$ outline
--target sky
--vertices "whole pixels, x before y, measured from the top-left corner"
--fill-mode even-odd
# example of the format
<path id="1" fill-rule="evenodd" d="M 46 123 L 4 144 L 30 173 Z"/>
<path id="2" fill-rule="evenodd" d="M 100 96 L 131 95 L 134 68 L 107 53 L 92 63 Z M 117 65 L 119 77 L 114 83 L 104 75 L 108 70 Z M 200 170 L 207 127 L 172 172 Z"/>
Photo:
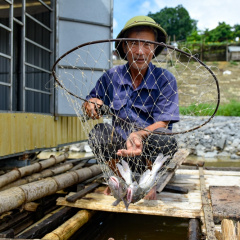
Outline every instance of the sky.
<path id="1" fill-rule="evenodd" d="M 173 0 L 114 0 L 113 25 L 113 38 L 115 38 L 124 26 L 127 21 L 131 18 L 138 15 L 146 15 L 150 12 L 155 13 L 166 7 L 170 8 L 170 7 L 174 8 L 181 4 L 188 12 L 191 18 L 198 21 L 197 26 L 199 30 L 213 29 L 218 26 L 218 22 L 224 22 L 232 26 L 236 24 L 240 24 L 240 0 L 184 0 L 181 1 Z"/>

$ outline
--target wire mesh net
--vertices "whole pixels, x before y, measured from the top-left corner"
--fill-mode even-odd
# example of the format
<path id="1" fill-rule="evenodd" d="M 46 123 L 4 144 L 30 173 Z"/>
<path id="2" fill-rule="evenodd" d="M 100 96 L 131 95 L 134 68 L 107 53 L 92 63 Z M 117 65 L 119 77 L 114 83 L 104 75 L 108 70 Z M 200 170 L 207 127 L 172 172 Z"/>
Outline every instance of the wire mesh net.
<path id="1" fill-rule="evenodd" d="M 77 115 L 84 131 L 89 137 L 88 142 L 99 163 L 113 193 L 116 198 L 121 200 L 127 196 L 129 202 L 136 202 L 147 194 L 165 172 L 169 163 L 178 149 L 178 135 L 194 130 L 207 123 L 215 113 L 219 103 L 219 90 L 217 80 L 212 70 L 190 53 L 182 51 L 170 46 L 154 42 L 142 41 L 135 39 L 119 39 L 115 40 L 105 40 L 84 44 L 71 50 L 62 56 L 55 64 L 53 68 L 53 73 L 59 93 L 66 97 L 70 105 Z M 154 53 L 157 47 L 163 48 L 163 53 L 156 57 Z M 118 49 L 122 49 L 124 53 L 124 59 L 120 59 Z M 197 123 L 192 116 L 201 116 Z M 117 49 L 112 51 L 114 43 Z M 181 125 L 177 125 L 180 120 Z"/>

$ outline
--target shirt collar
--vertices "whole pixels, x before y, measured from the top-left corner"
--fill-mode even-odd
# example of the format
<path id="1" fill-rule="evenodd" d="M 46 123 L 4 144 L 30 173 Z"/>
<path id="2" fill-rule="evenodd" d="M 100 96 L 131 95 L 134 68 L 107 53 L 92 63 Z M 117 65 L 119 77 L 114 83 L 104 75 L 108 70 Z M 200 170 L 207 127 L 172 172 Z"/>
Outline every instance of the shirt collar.
<path id="1" fill-rule="evenodd" d="M 154 76 L 153 72 L 156 67 L 155 65 L 154 65 L 150 62 L 146 73 L 141 84 L 140 85 L 136 90 L 139 88 L 152 89 L 157 89 L 156 78 L 158 76 Z M 118 84 L 121 85 L 132 85 L 132 81 L 131 78 L 129 70 L 128 72 L 129 67 L 129 63 L 127 63 L 124 65 L 119 66 L 119 76 L 117 79 Z"/>

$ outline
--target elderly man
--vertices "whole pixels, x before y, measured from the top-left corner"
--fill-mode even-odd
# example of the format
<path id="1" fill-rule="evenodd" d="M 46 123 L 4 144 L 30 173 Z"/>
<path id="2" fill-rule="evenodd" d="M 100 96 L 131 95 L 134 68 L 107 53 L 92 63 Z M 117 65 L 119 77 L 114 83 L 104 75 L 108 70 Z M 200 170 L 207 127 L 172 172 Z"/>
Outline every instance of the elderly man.
<path id="1" fill-rule="evenodd" d="M 126 157 L 131 158 L 132 163 L 138 161 L 138 165 L 148 165 L 149 160 L 153 162 L 159 153 L 166 155 L 173 155 L 177 150 L 177 145 L 176 140 L 168 135 L 155 134 L 161 132 L 170 132 L 173 123 L 179 121 L 179 115 L 177 85 L 174 76 L 167 70 L 155 66 L 150 62 L 154 58 L 162 51 L 163 47 L 147 41 L 166 43 L 167 33 L 154 20 L 149 17 L 143 16 L 138 16 L 129 20 L 117 37 L 125 40 L 116 41 L 115 47 L 121 57 L 127 61 L 126 65 L 117 66 L 109 70 L 100 77 L 95 86 L 87 97 L 88 102 L 83 105 L 86 114 L 93 119 L 99 119 L 100 117 L 96 107 L 104 104 L 108 106 L 114 115 L 112 121 L 112 125 L 108 124 L 97 124 L 90 133 L 89 138 L 89 143 L 96 155 L 102 155 L 110 161 L 113 165 L 119 157 Z M 154 196 L 149 198 L 155 198 L 155 194 Z"/>

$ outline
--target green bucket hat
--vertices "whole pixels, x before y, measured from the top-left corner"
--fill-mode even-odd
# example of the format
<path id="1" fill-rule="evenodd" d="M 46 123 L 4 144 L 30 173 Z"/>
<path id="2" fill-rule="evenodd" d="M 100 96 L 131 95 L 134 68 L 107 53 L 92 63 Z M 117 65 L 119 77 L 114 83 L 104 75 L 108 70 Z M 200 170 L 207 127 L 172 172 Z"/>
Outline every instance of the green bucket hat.
<path id="1" fill-rule="evenodd" d="M 127 30 L 134 27 L 139 26 L 148 26 L 152 27 L 156 29 L 158 34 L 157 41 L 158 42 L 166 43 L 167 38 L 167 34 L 164 29 L 151 18 L 147 16 L 137 16 L 132 18 L 128 21 L 127 22 L 124 27 L 118 35 L 117 38 L 123 38 L 126 31 Z M 126 55 L 123 50 L 122 45 L 122 44 L 117 41 L 115 43 L 115 47 L 118 51 L 122 59 L 125 59 Z M 162 51 L 164 47 L 160 46 L 158 46 L 155 51 L 155 56 L 159 55 L 161 51 Z"/>

